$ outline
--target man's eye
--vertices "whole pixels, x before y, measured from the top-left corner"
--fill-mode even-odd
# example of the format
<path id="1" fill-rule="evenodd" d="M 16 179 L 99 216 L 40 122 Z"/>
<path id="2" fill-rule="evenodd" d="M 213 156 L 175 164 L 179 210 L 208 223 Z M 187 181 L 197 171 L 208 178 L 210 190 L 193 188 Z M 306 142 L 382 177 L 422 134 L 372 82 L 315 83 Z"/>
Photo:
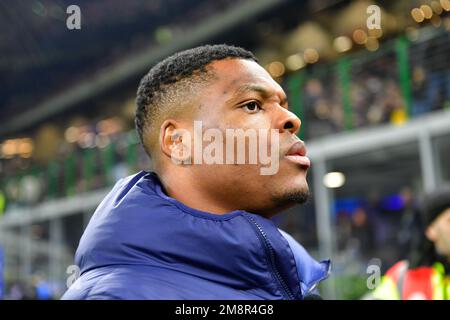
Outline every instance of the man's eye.
<path id="1" fill-rule="evenodd" d="M 257 102 L 253 101 L 242 106 L 242 107 L 246 112 L 251 113 L 255 113 L 262 109 Z"/>

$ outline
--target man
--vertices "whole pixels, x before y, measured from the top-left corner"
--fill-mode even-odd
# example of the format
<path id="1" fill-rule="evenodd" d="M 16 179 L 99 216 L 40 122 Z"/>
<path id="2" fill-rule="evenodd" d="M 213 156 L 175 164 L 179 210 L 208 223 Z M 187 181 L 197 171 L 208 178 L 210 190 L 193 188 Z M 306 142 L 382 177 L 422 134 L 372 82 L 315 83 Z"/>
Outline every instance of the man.
<path id="1" fill-rule="evenodd" d="M 371 298 L 386 300 L 450 300 L 450 223 L 450 185 L 444 185 L 425 196 L 422 210 L 424 221 L 426 226 L 424 232 L 425 239 L 420 243 L 419 249 L 414 251 L 410 261 L 402 260 L 389 269 L 383 278 L 380 285 L 373 294 Z"/>
<path id="2" fill-rule="evenodd" d="M 279 212 L 307 200 L 308 190 L 306 179 L 309 162 L 303 142 L 296 137 L 302 123 L 288 108 L 286 96 L 283 90 L 258 63 L 253 54 L 241 48 L 224 45 L 207 45 L 174 54 L 154 66 L 141 81 L 137 95 L 136 128 L 142 143 L 153 162 L 153 173 L 142 172 L 119 181 L 97 209 L 82 237 L 76 255 L 76 262 L 81 270 L 81 276 L 64 295 L 63 299 L 301 299 L 316 293 L 316 285 L 328 276 L 329 261 L 318 263 L 289 235 L 279 230 L 270 219 Z M 245 136 L 245 149 L 239 148 L 235 142 L 227 149 L 220 135 L 228 130 L 275 131 L 277 139 L 263 141 L 260 145 L 277 152 L 270 157 L 278 164 L 276 174 L 260 174 L 267 163 L 237 163 L 236 159 L 223 163 L 219 161 L 234 156 L 227 151 L 239 150 L 250 158 L 255 150 L 250 150 L 252 135 Z M 199 122 L 201 130 L 200 134 L 215 133 L 215 152 L 209 153 L 216 161 L 207 158 L 208 139 L 204 137 L 198 146 Z M 218 146 L 228 153 L 221 158 Z"/>

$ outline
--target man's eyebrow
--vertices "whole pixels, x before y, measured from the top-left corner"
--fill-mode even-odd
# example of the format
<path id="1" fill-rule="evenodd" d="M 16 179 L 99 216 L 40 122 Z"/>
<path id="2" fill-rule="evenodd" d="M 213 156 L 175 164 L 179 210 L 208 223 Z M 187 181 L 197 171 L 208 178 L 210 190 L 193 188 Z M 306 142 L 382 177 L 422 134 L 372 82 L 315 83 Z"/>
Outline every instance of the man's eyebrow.
<path id="1" fill-rule="evenodd" d="M 265 98 L 271 97 L 272 93 L 273 92 L 267 89 L 263 86 L 252 84 L 247 84 L 249 85 L 244 85 L 238 88 L 233 96 L 237 96 L 248 92 L 256 92 L 258 93 Z M 287 99 L 284 93 L 282 95 L 280 103 L 282 105 L 287 103 Z"/>

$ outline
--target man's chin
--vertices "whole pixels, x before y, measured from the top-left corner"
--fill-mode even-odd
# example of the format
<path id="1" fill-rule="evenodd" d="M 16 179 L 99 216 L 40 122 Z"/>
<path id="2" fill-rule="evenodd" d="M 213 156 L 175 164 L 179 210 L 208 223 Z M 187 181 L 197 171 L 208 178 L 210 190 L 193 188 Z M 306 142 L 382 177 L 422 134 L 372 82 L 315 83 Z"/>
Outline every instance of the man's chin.
<path id="1" fill-rule="evenodd" d="M 308 189 L 305 191 L 301 191 L 289 193 L 286 196 L 286 200 L 297 204 L 302 204 L 306 202 L 310 197 L 310 193 Z"/>
<path id="2" fill-rule="evenodd" d="M 292 205 L 305 203 L 310 197 L 310 193 L 308 188 L 307 186 L 303 188 L 295 190 L 291 190 L 284 192 L 284 193 L 274 197 L 274 201 L 280 206 Z"/>

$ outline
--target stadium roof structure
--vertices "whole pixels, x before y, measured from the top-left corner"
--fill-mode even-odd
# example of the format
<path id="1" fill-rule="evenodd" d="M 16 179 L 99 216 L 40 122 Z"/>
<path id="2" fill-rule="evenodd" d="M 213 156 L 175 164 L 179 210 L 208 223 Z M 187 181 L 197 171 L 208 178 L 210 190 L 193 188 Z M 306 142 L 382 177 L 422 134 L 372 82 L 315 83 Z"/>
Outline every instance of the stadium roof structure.
<path id="1" fill-rule="evenodd" d="M 78 1 L 82 16 L 82 30 L 69 30 L 66 26 L 67 13 L 64 6 L 69 6 L 71 1 L 42 0 L 38 1 L 19 1 L 8 4 L 0 3 L 0 27 L 4 34 L 0 38 L 0 74 L 0 88 L 0 117 L 7 120 L 0 128 L 0 136 L 5 137 L 27 129 L 41 122 L 81 104 L 85 101 L 129 81 L 135 81 L 156 61 L 178 50 L 204 43 L 265 13 L 273 12 L 282 5 L 293 1 L 283 0 L 236 1 L 222 0 L 215 1 L 153 0 L 143 5 L 141 1 L 130 0 L 125 7 L 121 0 Z"/>

